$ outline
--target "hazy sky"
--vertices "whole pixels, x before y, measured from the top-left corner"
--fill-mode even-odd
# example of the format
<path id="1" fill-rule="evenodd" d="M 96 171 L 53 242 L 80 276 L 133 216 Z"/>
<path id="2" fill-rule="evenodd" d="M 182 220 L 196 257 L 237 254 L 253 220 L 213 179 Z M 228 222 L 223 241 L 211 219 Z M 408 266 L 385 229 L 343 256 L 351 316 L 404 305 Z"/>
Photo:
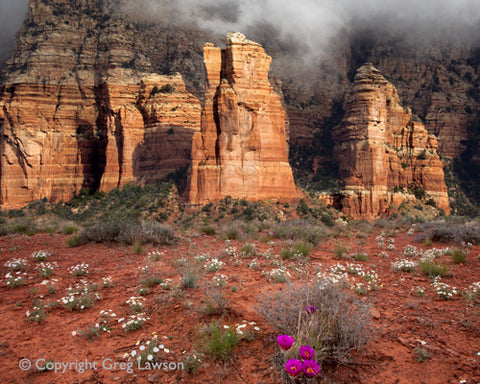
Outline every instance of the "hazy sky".
<path id="1" fill-rule="evenodd" d="M 330 37 L 336 34 L 340 29 L 349 27 L 353 21 L 361 20 L 372 26 L 385 20 L 385 15 L 389 16 L 389 23 L 398 28 L 409 29 L 413 26 L 422 26 L 424 31 L 434 31 L 477 23 L 480 17 L 480 0 L 312 0 L 138 0 L 127 0 L 124 11 L 152 21 L 165 21 L 173 24 L 184 23 L 194 23 L 222 34 L 232 30 L 247 31 L 253 26 L 266 23 L 275 27 L 279 38 L 302 43 L 314 50 L 321 51 Z M 28 0 L 0 0 L 0 58 L 5 55 L 13 43 L 13 37 L 25 18 Z"/>
<path id="2" fill-rule="evenodd" d="M 14 39 L 15 34 L 19 29 L 25 17 L 27 10 L 28 0 L 0 0 L 0 61 L 11 55 L 15 46 Z"/>

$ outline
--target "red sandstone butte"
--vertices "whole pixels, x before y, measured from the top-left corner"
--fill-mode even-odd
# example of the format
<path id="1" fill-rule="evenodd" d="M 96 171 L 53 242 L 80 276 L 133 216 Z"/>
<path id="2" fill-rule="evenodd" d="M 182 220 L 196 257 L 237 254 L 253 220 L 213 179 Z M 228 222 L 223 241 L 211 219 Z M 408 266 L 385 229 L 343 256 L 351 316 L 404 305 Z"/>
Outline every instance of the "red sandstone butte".
<path id="1" fill-rule="evenodd" d="M 406 190 L 416 187 L 425 191 L 427 198 L 433 199 L 438 207 L 449 213 L 450 209 L 442 162 L 437 152 L 438 145 L 436 137 L 428 133 L 423 124 L 412 120 L 412 114 L 409 108 L 402 107 L 395 87 L 385 79 L 372 64 L 366 64 L 358 70 L 352 88 L 345 105 L 346 114 L 340 125 L 335 128 L 333 133 L 336 144 L 335 155 L 339 164 L 339 175 L 343 185 L 339 206 L 345 213 L 355 218 L 373 219 L 395 210 L 403 201 L 414 200 L 414 196 Z"/>
<path id="2" fill-rule="evenodd" d="M 188 198 L 191 203 L 200 204 L 221 199 L 228 196 L 250 200 L 274 199 L 281 201 L 291 200 L 299 196 L 288 160 L 285 112 L 280 97 L 271 87 L 268 77 L 271 59 L 259 44 L 248 40 L 241 33 L 227 34 L 226 49 L 222 50 L 208 43 L 204 46 L 204 60 L 207 78 L 205 100 L 205 104 L 202 114 L 201 132 L 194 134 L 192 146 L 192 166 L 189 177 Z"/>

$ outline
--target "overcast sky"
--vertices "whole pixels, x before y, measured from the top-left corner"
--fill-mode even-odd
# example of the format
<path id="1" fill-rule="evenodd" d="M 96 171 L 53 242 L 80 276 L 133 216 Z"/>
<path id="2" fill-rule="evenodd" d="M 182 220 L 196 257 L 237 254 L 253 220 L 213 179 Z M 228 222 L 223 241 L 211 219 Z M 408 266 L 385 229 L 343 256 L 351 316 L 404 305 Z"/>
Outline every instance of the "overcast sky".
<path id="1" fill-rule="evenodd" d="M 400 28 L 410 29 L 414 26 L 422 26 L 424 31 L 431 31 L 435 34 L 437 30 L 468 25 L 478 22 L 480 15 L 480 0 L 318 0 L 161 0 L 126 0 L 124 11 L 152 21 L 162 21 L 174 24 L 185 23 L 195 23 L 202 27 L 223 34 L 232 30 L 248 32 L 255 25 L 267 23 L 275 27 L 279 38 L 291 41 L 297 41 L 319 52 L 323 49 L 327 41 L 341 29 L 349 27 L 353 21 L 361 20 L 371 27 L 385 19 L 386 14 L 391 25 Z M 10 53 L 14 36 L 24 19 L 27 9 L 28 0 L 0 0 L 0 58 Z"/>

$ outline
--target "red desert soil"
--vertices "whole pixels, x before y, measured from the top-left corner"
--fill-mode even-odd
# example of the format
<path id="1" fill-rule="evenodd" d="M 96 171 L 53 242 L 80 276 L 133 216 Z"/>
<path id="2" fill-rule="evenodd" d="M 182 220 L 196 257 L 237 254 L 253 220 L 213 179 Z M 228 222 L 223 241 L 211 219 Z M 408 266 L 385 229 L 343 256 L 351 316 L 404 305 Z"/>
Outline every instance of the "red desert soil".
<path id="1" fill-rule="evenodd" d="M 258 269 L 249 268 L 254 258 L 239 258 L 234 262 L 223 250 L 234 245 L 238 253 L 243 243 L 238 241 L 227 242 L 215 236 L 198 236 L 184 237 L 175 245 L 156 248 L 144 247 L 141 255 L 134 254 L 131 247 L 116 245 L 88 245 L 72 248 L 66 245 L 67 236 L 56 234 L 38 234 L 30 236 L 0 237 L 0 270 L 2 274 L 0 304 L 0 383 L 278 383 L 271 359 L 278 347 L 275 342 L 276 334 L 255 311 L 258 295 L 264 292 L 281 289 L 283 283 L 270 282 L 262 271 L 271 271 L 280 261 L 279 253 L 287 241 L 275 239 L 272 245 L 249 239 L 256 246 Z M 392 271 L 391 262 L 403 257 L 404 246 L 412 243 L 412 235 L 398 233 L 393 236 L 395 249 L 386 251 L 389 257 L 381 257 L 376 237 L 380 234 L 380 229 L 368 235 L 325 239 L 314 248 L 307 263 L 283 261 L 294 282 L 301 282 L 314 277 L 320 266 L 325 272 L 331 264 L 353 262 L 361 265 L 364 270 L 376 270 L 381 288 L 369 292 L 362 297 L 373 305 L 372 325 L 376 330 L 375 337 L 356 359 L 357 364 L 338 368 L 326 367 L 326 383 L 480 383 L 480 335 L 479 306 L 459 294 L 474 282 L 480 281 L 479 247 L 475 246 L 469 250 L 466 264 L 454 264 L 449 255 L 441 256 L 437 261 L 448 264 L 451 273 L 442 280 L 460 291 L 450 300 L 441 299 L 435 292 L 430 278 L 422 274 L 418 266 L 414 273 Z M 159 353 L 160 359 L 171 362 L 181 362 L 196 347 L 199 325 L 209 323 L 213 317 L 199 312 L 204 296 L 202 289 L 217 274 L 227 275 L 227 285 L 223 288 L 230 300 L 231 309 L 223 321 L 231 326 L 247 320 L 260 328 L 253 341 L 242 341 L 226 364 L 207 360 L 193 376 L 182 370 L 165 372 L 140 370 L 135 364 L 130 372 L 120 366 L 112 367 L 114 363 L 126 363 L 125 353 L 131 354 L 139 340 L 146 341 L 155 332 L 165 349 Z M 203 272 L 199 289 L 187 289 L 181 296 L 156 284 L 145 298 L 145 311 L 149 319 L 142 329 L 127 333 L 115 319 L 109 333 L 103 332 L 91 341 L 77 332 L 97 323 L 100 310 L 112 310 L 118 318 L 129 315 L 128 298 L 138 295 L 142 267 L 148 264 L 164 279 L 172 279 L 175 286 L 180 278 L 171 262 L 181 258 L 194 258 L 203 253 L 220 258 L 226 264 L 217 272 Z M 71 311 L 60 303 L 67 289 L 83 279 L 98 284 L 101 299 L 88 309 Z M 47 261 L 59 263 L 50 279 L 56 279 L 54 292 L 48 292 L 30 254 L 43 249 L 51 253 Z M 8 269 L 5 263 L 15 258 L 27 259 L 25 285 L 13 288 L 6 285 Z M 44 322 L 27 321 L 26 310 L 32 311 L 33 299 L 59 303 L 50 307 Z M 334 251 L 339 241 L 348 244 L 352 251 L 368 253 L 368 261 L 337 259 Z M 39 361 L 77 363 L 61 372 L 39 371 L 34 365 Z M 89 263 L 89 274 L 84 277 L 73 277 L 67 269 L 82 262 Z M 156 249 L 165 253 L 159 261 L 148 261 L 147 253 Z M 78 364 L 86 361 L 97 364 L 81 374 Z M 33 367 L 24 371 L 18 367 L 23 358 L 32 361 Z M 422 362 L 418 362 L 416 348 L 422 348 L 429 356 Z M 102 288 L 103 277 L 111 277 L 114 287 Z M 434 244 L 430 247 L 414 244 L 418 248 L 446 248 L 446 244 Z M 273 259 L 261 256 L 268 248 L 272 248 Z M 425 289 L 424 297 L 414 291 L 418 287 Z"/>

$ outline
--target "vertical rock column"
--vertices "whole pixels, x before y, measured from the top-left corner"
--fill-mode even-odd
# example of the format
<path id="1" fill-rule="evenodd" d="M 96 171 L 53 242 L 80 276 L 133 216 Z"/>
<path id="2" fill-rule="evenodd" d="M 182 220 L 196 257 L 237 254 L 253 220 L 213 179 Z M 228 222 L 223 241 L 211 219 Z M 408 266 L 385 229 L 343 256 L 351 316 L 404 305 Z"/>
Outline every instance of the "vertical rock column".
<path id="1" fill-rule="evenodd" d="M 268 79 L 268 75 L 271 59 L 260 45 L 247 39 L 239 33 L 232 33 L 227 36 L 226 50 L 222 50 L 208 43 L 204 49 L 204 59 L 207 77 L 205 104 L 202 114 L 201 132 L 194 134 L 192 152 L 192 168 L 189 176 L 188 197 L 191 202 L 199 204 L 221 199 L 227 196 L 252 200 L 272 199 L 286 201 L 298 197 L 288 159 L 288 151 L 285 127 L 285 112 L 279 96 L 273 90 Z"/>
<path id="2" fill-rule="evenodd" d="M 401 191 L 416 187 L 424 190 L 428 196 L 434 200 L 439 208 L 450 211 L 447 190 L 444 179 L 443 165 L 437 152 L 438 145 L 436 137 L 429 134 L 422 123 L 412 120 L 410 109 L 402 107 L 395 87 L 385 79 L 373 65 L 367 64 L 359 68 L 345 106 L 346 114 L 339 126 L 333 132 L 336 143 L 335 154 L 339 165 L 340 177 L 344 187 L 339 206 L 346 213 L 356 218 L 370 219 L 381 216 L 398 207 L 402 202 L 414 198 Z"/>

